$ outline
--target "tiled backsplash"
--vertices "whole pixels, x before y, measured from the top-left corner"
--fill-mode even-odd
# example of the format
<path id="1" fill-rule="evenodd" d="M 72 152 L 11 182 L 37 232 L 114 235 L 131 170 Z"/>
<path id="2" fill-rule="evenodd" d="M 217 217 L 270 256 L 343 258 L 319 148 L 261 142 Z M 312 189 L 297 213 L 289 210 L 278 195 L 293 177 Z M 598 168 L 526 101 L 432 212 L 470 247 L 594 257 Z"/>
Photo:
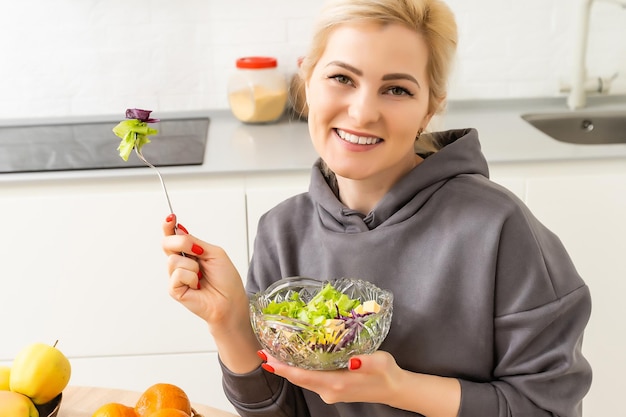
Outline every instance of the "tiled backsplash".
<path id="1" fill-rule="evenodd" d="M 160 111 L 180 111 L 227 107 L 226 84 L 237 57 L 248 55 L 272 55 L 277 57 L 282 71 L 289 75 L 295 70 L 297 57 L 305 53 L 313 19 L 323 2 L 311 0 L 149 0 L 35 0 L 9 1 L 0 4 L 0 119 L 119 113 L 128 107 L 142 107 Z M 450 99 L 466 99 L 559 96 L 559 84 L 569 76 L 573 47 L 576 0 L 448 0 L 449 4 L 456 14 L 460 28 L 459 58 L 450 86 Z M 588 66 L 590 75 L 607 76 L 621 72 L 613 86 L 612 94 L 626 92 L 626 10 L 600 2 L 592 7 Z"/>

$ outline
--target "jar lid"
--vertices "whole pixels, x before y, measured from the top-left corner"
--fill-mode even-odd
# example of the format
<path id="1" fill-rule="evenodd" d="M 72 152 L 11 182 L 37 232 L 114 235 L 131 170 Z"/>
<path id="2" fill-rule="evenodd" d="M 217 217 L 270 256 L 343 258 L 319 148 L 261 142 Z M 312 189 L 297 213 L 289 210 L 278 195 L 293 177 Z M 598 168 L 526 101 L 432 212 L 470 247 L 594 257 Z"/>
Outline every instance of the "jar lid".
<path id="1" fill-rule="evenodd" d="M 252 57 L 244 57 L 237 59 L 236 64 L 236 68 L 251 69 L 273 68 L 277 67 L 277 59 L 272 57 L 260 57 L 254 56 Z"/>

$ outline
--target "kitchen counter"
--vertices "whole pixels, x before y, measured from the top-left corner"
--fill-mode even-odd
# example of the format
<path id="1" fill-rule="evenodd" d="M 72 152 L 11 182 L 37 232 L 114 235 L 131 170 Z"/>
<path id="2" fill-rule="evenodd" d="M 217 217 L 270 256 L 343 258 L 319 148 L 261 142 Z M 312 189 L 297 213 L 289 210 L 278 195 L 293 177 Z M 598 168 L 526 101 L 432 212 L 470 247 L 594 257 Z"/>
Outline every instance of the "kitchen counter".
<path id="1" fill-rule="evenodd" d="M 436 117 L 430 126 L 434 130 L 473 127 L 478 129 L 484 153 L 490 163 L 554 161 L 626 157 L 626 144 L 590 145 L 579 145 L 560 142 L 550 138 L 527 123 L 520 116 L 525 113 L 552 112 L 567 112 L 564 98 L 528 99 L 461 101 L 451 102 L 445 114 Z M 166 176 L 278 172 L 309 170 L 317 156 L 310 142 L 307 123 L 285 117 L 280 123 L 264 125 L 246 125 L 235 119 L 228 110 L 214 110 L 179 113 L 160 113 L 154 116 L 162 118 L 208 116 L 210 121 L 207 145 L 203 165 L 164 167 L 159 169 Z M 0 174 L 0 183 L 82 178 L 113 178 L 154 175 L 148 167 L 132 168 Z M 603 110 L 626 109 L 626 97 L 620 96 L 590 97 L 587 110 Z M 63 122 L 98 121 L 111 121 L 111 128 L 121 120 L 120 116 L 63 117 Z M 7 126 L 26 123 L 33 124 L 58 123 L 59 119 L 40 120 L 0 120 L 0 125 Z M 118 138 L 111 134 L 111 152 L 117 152 Z M 158 146 L 158 135 L 153 137 L 151 146 Z"/>

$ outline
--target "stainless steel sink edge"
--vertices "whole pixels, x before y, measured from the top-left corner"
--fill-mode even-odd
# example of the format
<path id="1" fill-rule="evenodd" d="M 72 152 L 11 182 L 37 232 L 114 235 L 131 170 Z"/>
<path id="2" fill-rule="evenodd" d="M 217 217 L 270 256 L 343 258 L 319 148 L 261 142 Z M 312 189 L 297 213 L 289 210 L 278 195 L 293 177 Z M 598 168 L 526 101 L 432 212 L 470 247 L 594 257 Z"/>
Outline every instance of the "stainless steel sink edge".
<path id="1" fill-rule="evenodd" d="M 534 127 L 552 138 L 561 142 L 583 145 L 626 144 L 626 110 L 605 110 L 587 109 L 587 110 L 556 112 L 547 112 L 525 113 L 521 115 L 522 119 Z"/>

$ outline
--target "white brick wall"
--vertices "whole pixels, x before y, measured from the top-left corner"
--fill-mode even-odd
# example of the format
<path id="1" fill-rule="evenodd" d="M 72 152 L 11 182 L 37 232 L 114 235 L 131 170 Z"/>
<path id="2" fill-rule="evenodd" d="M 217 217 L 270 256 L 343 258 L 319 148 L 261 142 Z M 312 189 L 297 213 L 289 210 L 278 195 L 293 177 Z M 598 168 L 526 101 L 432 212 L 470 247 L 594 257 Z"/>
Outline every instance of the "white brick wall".
<path id="1" fill-rule="evenodd" d="M 117 114 L 127 107 L 144 107 L 159 111 L 180 111 L 226 107 L 226 83 L 237 57 L 252 54 L 276 56 L 285 74 L 294 72 L 296 58 L 305 51 L 313 17 L 320 8 L 321 0 L 136 0 L 131 2 L 120 0 L 0 0 L 0 119 L 93 114 Z M 561 80 L 568 76 L 572 52 L 572 35 L 576 0 L 448 0 L 457 15 L 461 34 L 459 60 L 452 79 L 450 99 L 462 99 L 556 96 Z M 613 93 L 626 93 L 626 12 L 613 5 L 600 3 L 593 6 L 589 59 L 589 74 L 607 76 L 617 72 L 623 73 L 614 85 Z"/>

